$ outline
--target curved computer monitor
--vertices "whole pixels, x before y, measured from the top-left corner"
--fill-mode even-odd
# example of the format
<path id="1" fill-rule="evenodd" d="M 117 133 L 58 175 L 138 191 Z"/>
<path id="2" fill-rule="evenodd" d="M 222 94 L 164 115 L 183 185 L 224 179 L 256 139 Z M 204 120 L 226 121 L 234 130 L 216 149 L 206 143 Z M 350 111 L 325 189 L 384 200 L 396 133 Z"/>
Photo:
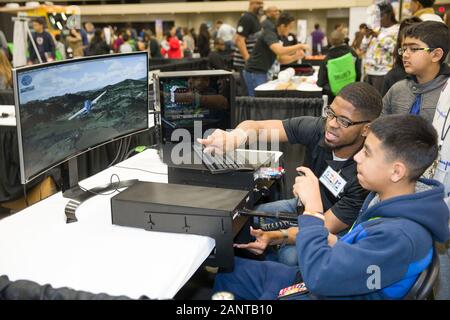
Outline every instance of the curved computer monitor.
<path id="1" fill-rule="evenodd" d="M 21 182 L 25 184 L 48 170 L 89 150 L 120 138 L 148 129 L 148 59 L 146 51 L 137 53 L 106 55 L 75 59 L 20 68 L 13 70 L 17 125 L 21 174 Z"/>

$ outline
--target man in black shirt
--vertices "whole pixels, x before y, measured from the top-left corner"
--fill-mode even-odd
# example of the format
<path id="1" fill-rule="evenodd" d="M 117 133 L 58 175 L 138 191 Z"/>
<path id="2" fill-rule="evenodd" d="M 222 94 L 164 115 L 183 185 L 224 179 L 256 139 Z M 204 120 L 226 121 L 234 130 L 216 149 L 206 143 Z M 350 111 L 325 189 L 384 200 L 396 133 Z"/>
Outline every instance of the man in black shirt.
<path id="1" fill-rule="evenodd" d="M 239 124 L 235 130 L 228 132 L 217 130 L 206 139 L 197 140 L 206 146 L 205 152 L 218 152 L 231 150 L 245 143 L 249 137 L 254 136 L 259 137 L 263 132 L 269 141 L 275 137 L 281 142 L 304 145 L 307 149 L 306 156 L 303 166 L 309 167 L 316 176 L 321 178 L 320 192 L 324 208 L 325 225 L 332 234 L 337 234 L 349 228 L 356 219 L 368 192 L 360 186 L 357 177 L 356 164 L 353 160 L 353 156 L 362 148 L 369 123 L 378 117 L 382 108 L 382 97 L 372 86 L 365 83 L 355 82 L 343 88 L 330 106 L 325 110 L 327 119 L 304 116 L 285 120 L 245 121 Z M 239 244 L 239 248 L 246 248 L 257 254 L 261 254 L 273 241 L 292 236 L 297 230 L 295 226 L 285 232 L 275 231 L 264 232 L 260 230 L 251 230 L 251 234 L 256 237 L 256 241 L 248 244 Z M 258 206 L 257 210 L 268 212 L 296 212 L 297 198 L 283 200 Z M 277 259 L 280 262 L 296 266 L 298 260 L 295 248 L 291 246 L 283 246 L 279 251 Z M 332 186 L 326 180 L 331 174 L 338 178 Z M 294 195 L 299 194 L 295 191 L 299 186 L 295 184 L 293 188 Z M 341 188 L 335 189 L 341 183 Z"/>
<path id="2" fill-rule="evenodd" d="M 282 40 L 283 36 L 287 37 L 295 24 L 295 18 L 287 12 L 283 12 L 277 21 L 275 30 L 265 29 L 261 35 L 259 36 L 254 49 L 247 62 L 243 73 L 249 96 L 254 96 L 254 89 L 258 86 L 268 81 L 267 73 L 272 66 L 276 59 L 282 64 L 287 64 L 298 60 L 304 56 L 303 50 L 307 47 L 302 44 L 284 47 Z"/>
<path id="3" fill-rule="evenodd" d="M 261 24 L 262 28 L 265 30 L 267 29 L 275 31 L 275 29 L 276 23 L 280 15 L 280 11 L 277 7 L 273 6 L 270 6 L 265 10 L 265 14 L 266 18 Z"/>
<path id="4" fill-rule="evenodd" d="M 237 71 L 241 71 L 253 50 L 254 46 L 256 42 L 257 34 L 261 29 L 259 19 L 263 14 L 263 0 L 249 0 L 249 8 L 247 12 L 244 12 L 238 22 L 238 25 L 236 30 L 235 45 L 236 45 L 233 62 L 234 67 Z"/>
<path id="5" fill-rule="evenodd" d="M 28 64 L 40 63 L 37 54 L 41 57 L 42 62 L 49 62 L 54 60 L 55 56 L 55 46 L 54 41 L 52 37 L 48 32 L 44 30 L 44 21 L 41 17 L 32 22 L 34 31 L 33 35 L 33 39 L 38 51 L 36 54 L 36 52 L 30 40 L 28 44 L 29 56 Z"/>

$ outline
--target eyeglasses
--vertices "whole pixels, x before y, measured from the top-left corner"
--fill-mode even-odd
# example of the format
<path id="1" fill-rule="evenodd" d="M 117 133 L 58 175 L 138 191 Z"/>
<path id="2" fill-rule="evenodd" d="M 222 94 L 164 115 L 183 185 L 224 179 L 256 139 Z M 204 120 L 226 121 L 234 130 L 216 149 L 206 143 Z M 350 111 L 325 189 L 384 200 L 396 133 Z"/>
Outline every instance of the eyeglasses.
<path id="1" fill-rule="evenodd" d="M 346 118 L 341 116 L 337 116 L 331 108 L 332 107 L 328 106 L 324 108 L 324 112 L 326 117 L 331 120 L 334 118 L 336 118 L 337 123 L 342 127 L 344 128 L 348 128 L 350 126 L 371 122 L 371 120 L 362 121 L 358 121 L 354 122 Z"/>
<path id="2" fill-rule="evenodd" d="M 423 51 L 430 52 L 437 48 L 429 48 L 411 47 L 405 47 L 403 48 L 398 48 L 398 54 L 401 56 L 408 51 L 410 53 L 415 53 L 419 51 Z"/>

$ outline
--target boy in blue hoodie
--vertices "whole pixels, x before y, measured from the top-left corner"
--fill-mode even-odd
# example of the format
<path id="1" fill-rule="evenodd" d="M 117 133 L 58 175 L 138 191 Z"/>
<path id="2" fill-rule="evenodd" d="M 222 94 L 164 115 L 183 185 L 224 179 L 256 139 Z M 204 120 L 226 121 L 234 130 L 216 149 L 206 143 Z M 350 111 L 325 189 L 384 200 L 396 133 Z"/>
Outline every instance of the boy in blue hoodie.
<path id="1" fill-rule="evenodd" d="M 435 159 L 438 151 L 436 130 L 422 118 L 410 115 L 395 115 L 377 119 L 370 126 L 364 146 L 354 158 L 357 163 L 358 179 L 362 186 L 371 191 L 363 206 L 359 217 L 350 231 L 340 239 L 333 235 L 324 227 L 323 209 L 319 188 L 319 182 L 310 169 L 303 167 L 297 169 L 306 175 L 297 178 L 299 187 L 293 191 L 305 204 L 305 211 L 298 219 L 299 231 L 294 238 L 290 236 L 286 241 L 295 242 L 299 258 L 298 267 L 291 267 L 275 262 L 250 260 L 235 258 L 235 270 L 231 273 L 219 273 L 216 277 L 214 291 L 228 291 L 233 293 L 237 299 L 274 299 L 278 297 L 300 299 L 401 299 L 407 294 L 419 275 L 431 262 L 433 250 L 433 241 L 445 242 L 449 237 L 448 220 L 448 209 L 443 200 L 444 194 L 443 185 L 437 181 L 419 178 Z"/>

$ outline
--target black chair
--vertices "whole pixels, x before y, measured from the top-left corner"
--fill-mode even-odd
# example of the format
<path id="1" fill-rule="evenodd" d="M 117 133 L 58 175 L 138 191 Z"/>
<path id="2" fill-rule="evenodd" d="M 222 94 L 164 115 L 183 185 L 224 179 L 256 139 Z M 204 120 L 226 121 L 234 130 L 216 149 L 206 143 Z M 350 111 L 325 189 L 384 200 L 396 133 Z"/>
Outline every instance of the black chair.
<path id="1" fill-rule="evenodd" d="M 436 283 L 439 273 L 440 266 L 439 261 L 439 257 L 436 249 L 433 247 L 433 255 L 432 260 L 430 264 L 419 276 L 407 295 L 405 296 L 404 300 L 434 300 L 433 288 Z"/>

